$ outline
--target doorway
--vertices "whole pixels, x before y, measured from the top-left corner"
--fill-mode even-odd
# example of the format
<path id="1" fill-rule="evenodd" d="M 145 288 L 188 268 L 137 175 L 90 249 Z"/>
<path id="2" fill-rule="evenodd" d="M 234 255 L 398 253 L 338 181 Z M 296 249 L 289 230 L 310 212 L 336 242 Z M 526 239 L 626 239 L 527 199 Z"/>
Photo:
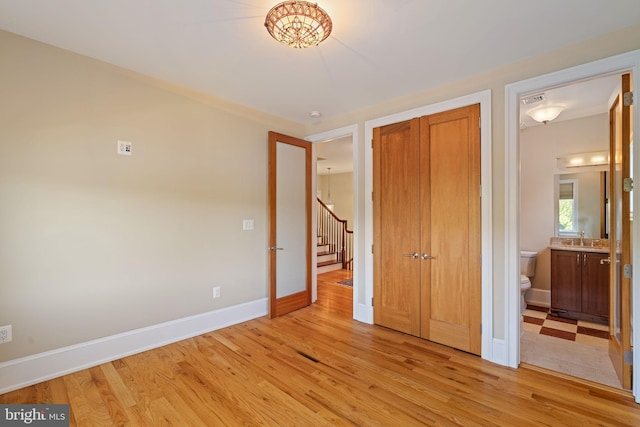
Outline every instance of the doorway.
<path id="1" fill-rule="evenodd" d="M 359 178 L 357 161 L 358 155 L 358 125 L 352 125 L 308 136 L 305 139 L 313 143 L 314 151 L 314 188 L 319 199 L 328 198 L 329 173 L 328 168 L 332 168 L 332 180 L 335 175 L 342 175 L 338 181 L 333 180 L 331 198 L 334 205 L 342 200 L 343 206 L 337 212 L 351 217 L 352 224 L 348 225 L 353 232 L 353 243 L 352 254 L 346 256 L 350 261 L 350 270 L 340 269 L 333 272 L 323 273 L 318 271 L 318 264 L 314 262 L 313 271 L 312 301 L 324 304 L 340 305 L 340 311 L 352 318 L 358 318 L 358 292 L 361 287 L 360 280 L 362 276 L 357 269 L 362 266 L 359 259 L 363 247 L 358 241 L 358 211 Z M 319 245 L 313 244 L 313 258 L 318 260 L 318 254 L 322 249 Z M 312 225 L 314 230 L 318 230 L 318 221 L 319 213 L 313 216 Z M 337 191 L 336 182 L 349 187 L 346 191 Z M 350 300 L 351 307 L 342 307 L 344 300 Z M 344 198 L 351 198 L 351 203 Z M 348 281 L 350 286 L 343 284 Z M 337 298 L 337 302 L 331 301 Z"/>
<path id="2" fill-rule="evenodd" d="M 527 273 L 530 277 L 523 289 L 525 303 L 520 341 L 521 362 L 622 389 L 608 353 L 610 264 L 606 263 L 609 256 L 609 240 L 607 222 L 609 170 L 609 101 L 619 90 L 621 78 L 618 73 L 557 87 L 549 88 L 520 98 L 520 167 L 521 171 L 520 232 L 520 250 L 535 254 L 535 270 Z M 536 121 L 530 116 L 545 111 L 550 106 L 562 110 L 556 118 L 545 123 Z M 578 267 L 576 256 L 581 260 Z"/>
<path id="3" fill-rule="evenodd" d="M 505 239 L 506 266 L 505 270 L 507 287 L 505 305 L 505 310 L 507 314 L 506 335 L 505 343 L 507 348 L 508 366 L 517 367 L 520 361 L 520 306 L 519 301 L 520 297 L 519 280 L 520 224 L 521 220 L 520 205 L 521 192 L 520 188 L 521 178 L 519 171 L 520 148 L 520 123 L 519 118 L 520 100 L 523 95 L 532 94 L 550 87 L 557 87 L 605 75 L 630 71 L 633 76 L 633 86 L 638 87 L 638 72 L 640 68 L 640 51 L 635 51 L 569 69 L 511 84 L 505 86 L 506 104 L 506 126 L 507 132 L 505 164 L 505 187 L 507 215 Z M 633 321 L 633 341 L 638 342 L 640 323 L 636 315 Z M 633 296 L 632 304 L 634 309 L 638 309 L 640 300 L 636 291 Z M 635 365 L 639 361 L 638 352 L 634 352 L 631 358 Z M 638 124 L 638 112 L 637 107 L 633 114 L 633 121 Z M 638 239 L 635 230 L 632 239 L 636 248 Z M 639 402 L 638 388 L 634 386 L 634 396 Z M 633 383 L 637 385 L 638 373 L 635 369 Z M 633 263 L 638 264 L 638 254 L 634 253 Z M 637 278 L 633 278 L 632 286 L 637 288 Z M 633 196 L 633 205 L 638 206 L 637 197 Z M 634 156 L 638 150 L 634 147 Z"/>
<path id="4" fill-rule="evenodd" d="M 353 232 L 354 216 L 353 141 L 351 135 L 340 138 L 314 143 L 317 164 L 316 173 L 317 183 L 316 187 L 317 205 L 316 213 L 317 225 L 316 241 L 317 257 L 317 305 L 328 308 L 332 312 L 349 318 L 353 318 L 353 293 L 354 245 Z"/>

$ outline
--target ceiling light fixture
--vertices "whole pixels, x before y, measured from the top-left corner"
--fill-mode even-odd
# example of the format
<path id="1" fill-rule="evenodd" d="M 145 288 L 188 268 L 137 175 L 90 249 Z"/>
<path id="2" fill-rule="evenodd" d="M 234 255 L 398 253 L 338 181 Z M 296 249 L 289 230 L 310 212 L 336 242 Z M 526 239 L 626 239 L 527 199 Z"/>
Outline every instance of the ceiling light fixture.
<path id="1" fill-rule="evenodd" d="M 286 1 L 276 5 L 267 13 L 265 21 L 265 26 L 272 37 L 279 42 L 288 46 L 296 48 L 305 48 L 317 45 L 330 35 L 332 28 L 332 23 L 331 19 L 325 11 L 316 4 L 305 1 Z"/>
<path id="2" fill-rule="evenodd" d="M 541 123 L 546 124 L 550 121 L 554 120 L 563 111 L 564 107 L 560 106 L 545 106 L 547 107 L 542 107 L 531 110 L 527 114 L 535 120 Z"/>
<path id="3" fill-rule="evenodd" d="M 599 152 L 595 152 L 571 154 L 558 158 L 558 167 L 561 169 L 567 168 L 601 166 L 607 166 L 609 163 L 609 151 L 601 151 Z"/>
<path id="4" fill-rule="evenodd" d="M 325 204 L 330 211 L 333 211 L 335 206 L 331 198 L 331 168 L 327 168 L 328 170 L 328 192 L 326 204 Z"/>

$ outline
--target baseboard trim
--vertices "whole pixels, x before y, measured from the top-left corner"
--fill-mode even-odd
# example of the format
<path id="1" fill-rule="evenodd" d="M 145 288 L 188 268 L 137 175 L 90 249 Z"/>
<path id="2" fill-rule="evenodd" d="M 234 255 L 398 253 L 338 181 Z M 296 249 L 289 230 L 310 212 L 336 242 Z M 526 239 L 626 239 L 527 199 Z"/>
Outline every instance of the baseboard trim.
<path id="1" fill-rule="evenodd" d="M 372 307 L 359 303 L 354 306 L 354 319 L 361 322 L 369 324 L 373 324 L 373 312 Z"/>
<path id="2" fill-rule="evenodd" d="M 488 360 L 499 365 L 508 366 L 508 364 L 505 340 L 501 339 L 493 338 L 492 341 L 491 358 Z"/>
<path id="3" fill-rule="evenodd" d="M 551 300 L 550 291 L 551 290 L 547 290 L 531 288 L 525 293 L 525 302 L 529 304 L 541 307 L 550 307 Z"/>
<path id="4" fill-rule="evenodd" d="M 268 298 L 258 300 L 171 321 L 62 348 L 0 363 L 0 394 L 15 390 L 57 377 L 172 343 L 266 315 L 268 311 Z"/>

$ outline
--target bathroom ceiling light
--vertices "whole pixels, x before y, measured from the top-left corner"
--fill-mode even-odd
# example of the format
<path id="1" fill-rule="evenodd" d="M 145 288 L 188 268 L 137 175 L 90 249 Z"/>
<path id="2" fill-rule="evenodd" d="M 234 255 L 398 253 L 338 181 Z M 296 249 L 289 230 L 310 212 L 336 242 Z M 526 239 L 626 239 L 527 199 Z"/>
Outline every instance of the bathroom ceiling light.
<path id="1" fill-rule="evenodd" d="M 332 28 L 332 21 L 328 14 L 316 4 L 305 1 L 286 1 L 276 5 L 267 13 L 264 25 L 272 37 L 279 42 L 288 46 L 296 48 L 305 48 L 317 45 L 330 35 Z"/>
<path id="2" fill-rule="evenodd" d="M 554 120 L 563 111 L 564 107 L 560 106 L 548 106 L 544 107 L 540 107 L 532 110 L 526 113 L 535 120 L 541 123 L 547 124 L 550 121 Z"/>

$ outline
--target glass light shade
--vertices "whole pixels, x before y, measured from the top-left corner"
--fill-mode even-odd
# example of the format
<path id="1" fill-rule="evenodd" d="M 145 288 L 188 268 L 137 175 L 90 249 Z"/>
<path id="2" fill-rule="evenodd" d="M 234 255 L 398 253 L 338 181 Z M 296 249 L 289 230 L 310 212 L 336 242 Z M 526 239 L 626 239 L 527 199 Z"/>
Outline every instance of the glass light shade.
<path id="1" fill-rule="evenodd" d="M 272 37 L 281 43 L 294 48 L 304 48 L 317 45 L 330 35 L 332 28 L 332 23 L 331 19 L 325 11 L 316 4 L 305 1 L 285 1 L 275 6 L 267 13 L 265 21 L 265 26 Z"/>
<path id="2" fill-rule="evenodd" d="M 333 211 L 335 206 L 331 198 L 331 168 L 327 168 L 328 172 L 328 190 L 326 206 L 331 211 Z"/>
<path id="3" fill-rule="evenodd" d="M 542 107 L 529 111 L 527 114 L 531 117 L 538 122 L 547 124 L 546 123 L 553 120 L 558 117 L 558 116 L 563 110 L 563 106 L 548 106 L 546 107 Z"/>

